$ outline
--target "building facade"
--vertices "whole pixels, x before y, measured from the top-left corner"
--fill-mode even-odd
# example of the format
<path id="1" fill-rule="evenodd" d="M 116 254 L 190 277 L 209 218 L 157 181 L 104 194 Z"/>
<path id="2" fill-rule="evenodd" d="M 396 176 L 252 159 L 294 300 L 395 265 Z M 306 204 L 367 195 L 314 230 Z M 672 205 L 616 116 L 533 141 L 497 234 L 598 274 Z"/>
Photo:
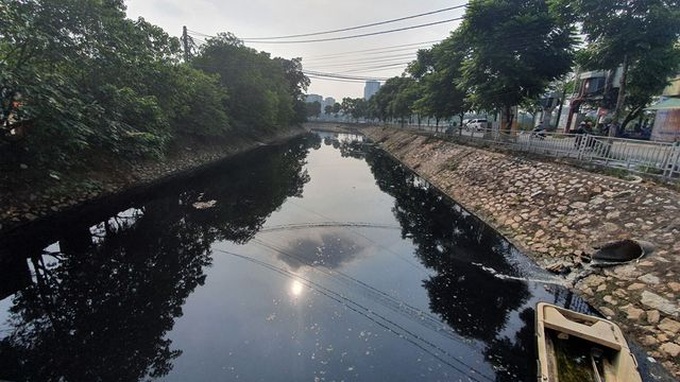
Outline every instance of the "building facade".
<path id="1" fill-rule="evenodd" d="M 380 88 L 381 84 L 379 81 L 375 80 L 368 80 L 370 81 L 366 81 L 364 89 L 364 100 L 369 100 L 372 96 L 376 94 Z"/>
<path id="2" fill-rule="evenodd" d="M 674 104 L 671 106 L 657 109 L 652 132 L 651 139 L 657 141 L 676 142 L 680 141 L 680 106 L 680 102 L 664 102 L 667 104 Z M 664 89 L 662 96 L 662 100 L 670 101 L 680 99 L 680 74 L 670 81 L 670 84 Z M 649 108 L 654 110 L 655 108 Z"/>
<path id="3" fill-rule="evenodd" d="M 308 103 L 319 102 L 321 105 L 323 102 L 323 98 L 321 95 L 315 94 L 308 94 L 306 97 L 306 103 Z"/>
<path id="4" fill-rule="evenodd" d="M 618 95 L 622 76 L 622 68 L 620 67 L 615 70 L 582 72 L 576 75 L 577 82 L 576 93 L 570 100 L 566 123 L 562 126 L 566 132 L 575 130 L 579 122 L 587 116 L 599 122 L 609 115 L 610 111 L 614 109 Z"/>

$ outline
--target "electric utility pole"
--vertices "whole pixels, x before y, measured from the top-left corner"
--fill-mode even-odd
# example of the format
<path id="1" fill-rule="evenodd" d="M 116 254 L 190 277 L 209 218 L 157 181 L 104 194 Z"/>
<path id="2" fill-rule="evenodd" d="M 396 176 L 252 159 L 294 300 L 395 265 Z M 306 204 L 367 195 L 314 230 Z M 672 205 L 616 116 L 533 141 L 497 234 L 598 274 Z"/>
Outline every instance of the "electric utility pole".
<path id="1" fill-rule="evenodd" d="M 624 57 L 622 67 L 622 71 L 616 105 L 613 115 L 612 127 L 610 127 L 609 134 L 610 137 L 615 137 L 618 132 L 620 124 L 620 119 L 624 108 L 626 85 L 628 68 L 629 64 L 628 57 L 627 53 Z"/>
<path id="2" fill-rule="evenodd" d="M 182 41 L 184 53 L 184 59 L 185 63 L 189 63 L 190 53 L 190 46 L 188 33 L 187 28 L 186 26 L 183 26 Z"/>

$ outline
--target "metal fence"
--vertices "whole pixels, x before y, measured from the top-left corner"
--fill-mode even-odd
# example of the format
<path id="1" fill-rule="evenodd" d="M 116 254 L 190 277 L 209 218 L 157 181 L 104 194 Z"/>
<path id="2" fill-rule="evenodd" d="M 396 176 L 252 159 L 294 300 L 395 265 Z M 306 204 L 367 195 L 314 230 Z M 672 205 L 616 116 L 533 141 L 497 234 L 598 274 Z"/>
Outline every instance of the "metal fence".
<path id="1" fill-rule="evenodd" d="M 544 133 L 519 132 L 503 133 L 499 129 L 469 130 L 457 128 L 437 129 L 430 127 L 411 126 L 407 127 L 458 140 L 480 142 L 513 150 L 557 157 L 564 157 L 614 168 L 624 169 L 630 172 L 653 176 L 676 182 L 680 180 L 680 143 L 656 142 L 582 134 Z"/>

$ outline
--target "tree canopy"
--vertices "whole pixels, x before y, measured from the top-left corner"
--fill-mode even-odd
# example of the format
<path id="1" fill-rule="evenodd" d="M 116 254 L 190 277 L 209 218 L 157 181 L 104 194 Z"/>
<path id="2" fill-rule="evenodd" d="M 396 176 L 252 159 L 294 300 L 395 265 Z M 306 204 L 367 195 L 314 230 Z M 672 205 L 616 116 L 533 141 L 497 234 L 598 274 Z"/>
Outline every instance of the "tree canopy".
<path id="1" fill-rule="evenodd" d="M 621 0 L 561 0 L 559 5 L 571 7 L 583 33 L 586 37 L 587 46 L 579 52 L 578 62 L 586 70 L 613 70 L 622 67 L 621 101 L 614 119 L 623 113 L 623 108 L 628 107 L 629 113 L 624 120 L 624 124 L 639 114 L 655 95 L 659 94 L 667 84 L 669 79 L 680 69 L 680 47 L 677 42 L 680 35 L 680 0 L 646 0 L 633 2 Z M 615 105 L 601 105 L 610 108 Z"/>
<path id="2" fill-rule="evenodd" d="M 124 1 L 20 0 L 2 3 L 0 13 L 0 166 L 18 168 L 18 164 L 68 165 L 85 161 L 88 153 L 104 152 L 124 161 L 164 156 L 171 144 L 189 135 L 201 139 L 223 138 L 231 134 L 264 134 L 303 121 L 308 114 L 303 95 L 311 81 L 303 73 L 301 59 L 272 58 L 270 54 L 246 47 L 238 38 L 225 32 L 209 40 L 192 56 L 183 57 L 178 39 L 143 19 L 126 19 Z M 629 112 L 627 120 L 638 114 L 663 87 L 680 66 L 680 0 L 470 0 L 461 26 L 442 42 L 420 51 L 403 76 L 390 78 L 368 103 L 355 98 L 323 110 L 325 114 L 342 112 L 353 117 L 407 120 L 414 114 L 439 120 L 463 115 L 468 109 L 502 111 L 505 127 L 512 121 L 511 107 L 536 100 L 551 82 L 561 77 L 573 67 L 576 28 L 580 28 L 587 44 L 577 54 L 579 64 L 586 69 L 624 69 L 622 95 Z"/>
<path id="3" fill-rule="evenodd" d="M 345 97 L 340 105 L 342 110 L 344 114 L 350 116 L 356 120 L 367 117 L 368 115 L 368 102 L 362 98 L 357 98 Z"/>
<path id="4" fill-rule="evenodd" d="M 304 120 L 305 112 L 302 95 L 310 81 L 302 74 L 301 59 L 286 60 L 247 48 L 231 35 L 223 34 L 209 41 L 190 62 L 183 62 L 179 40 L 143 19 L 126 19 L 124 1 L 18 0 L 3 3 L 0 9 L 0 162 L 2 166 L 16 167 L 19 163 L 61 166 L 82 163 L 89 153 L 104 152 L 123 161 L 133 161 L 138 158 L 163 156 L 171 143 L 187 135 L 203 138 L 223 138 L 234 132 L 252 134 L 272 131 Z"/>
<path id="5" fill-rule="evenodd" d="M 561 7 L 552 0 L 472 0 L 468 5 L 463 22 L 448 38 L 428 49 L 420 50 L 415 61 L 410 64 L 406 72 L 410 77 L 390 78 L 372 100 L 371 104 L 380 119 L 403 118 L 411 113 L 434 118 L 438 124 L 439 120 L 459 116 L 461 121 L 465 113 L 471 109 L 491 111 L 502 110 L 506 128 L 512 124 L 512 107 L 522 104 L 526 99 L 537 100 L 551 82 L 558 79 L 570 71 L 573 62 L 575 38 L 574 18 L 569 7 Z"/>
<path id="6" fill-rule="evenodd" d="M 397 118 L 403 122 L 409 118 L 413 112 L 413 106 L 415 102 L 419 97 L 419 90 L 416 81 L 410 77 L 403 76 L 390 78 L 386 82 L 370 100 L 375 117 L 381 120 L 386 120 L 389 118 Z"/>
<path id="7" fill-rule="evenodd" d="M 459 33 L 453 32 L 450 37 L 438 44 L 434 45 L 431 49 L 418 51 L 417 60 L 410 65 L 408 70 L 411 75 L 421 82 L 422 89 L 421 96 L 414 105 L 414 109 L 422 115 L 435 117 L 437 127 L 441 119 L 451 118 L 456 115 L 462 116 L 470 107 L 467 90 L 461 84 L 461 69 L 464 58 L 465 46 Z"/>
<path id="8" fill-rule="evenodd" d="M 573 57 L 574 29 L 563 15 L 556 13 L 547 0 L 476 0 L 469 3 L 464 20 L 460 28 L 460 35 L 467 46 L 463 63 L 461 87 L 470 91 L 470 101 L 477 107 L 488 110 L 502 109 L 506 125 L 511 122 L 511 107 L 520 104 L 524 98 L 538 98 L 550 82 L 559 78 L 571 69 Z"/>
<path id="9" fill-rule="evenodd" d="M 616 94 L 609 94 L 600 106 L 611 109 L 618 103 L 620 107 L 614 118 L 627 110 L 623 124 L 636 117 L 663 89 L 680 68 L 680 0 L 648 0 L 632 2 L 621 0 L 473 0 L 468 5 L 462 25 L 446 39 L 430 48 L 418 51 L 416 59 L 409 64 L 404 76 L 391 78 L 370 101 L 369 109 L 379 120 L 403 119 L 412 112 L 420 116 L 434 117 L 438 126 L 440 120 L 462 115 L 471 109 L 502 113 L 502 123 L 506 128 L 512 125 L 513 107 L 535 106 L 546 91 L 574 68 L 575 61 L 584 70 L 613 70 L 623 67 L 620 101 L 616 103 Z M 583 46 L 577 50 L 577 30 L 584 36 Z"/>

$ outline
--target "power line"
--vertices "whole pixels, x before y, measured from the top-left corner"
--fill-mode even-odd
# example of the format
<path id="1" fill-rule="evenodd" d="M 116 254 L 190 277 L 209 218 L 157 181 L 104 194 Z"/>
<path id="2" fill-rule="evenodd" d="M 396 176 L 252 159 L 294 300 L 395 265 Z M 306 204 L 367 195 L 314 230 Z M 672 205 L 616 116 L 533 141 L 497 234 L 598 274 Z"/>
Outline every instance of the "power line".
<path id="1" fill-rule="evenodd" d="M 330 62 L 326 61 L 322 62 L 312 63 L 307 62 L 305 66 L 322 67 L 337 67 L 367 64 L 380 63 L 402 61 L 405 59 L 409 59 L 413 60 L 417 58 L 415 53 L 409 53 L 407 54 L 393 55 L 373 57 L 359 57 L 355 59 L 342 60 L 338 60 Z"/>
<path id="2" fill-rule="evenodd" d="M 196 31 L 189 29 L 188 28 L 188 32 L 190 32 L 192 34 L 208 38 L 212 38 L 217 36 L 215 36 L 206 34 Z"/>
<path id="3" fill-rule="evenodd" d="M 384 53 L 408 51 L 413 47 L 431 43 L 440 43 L 444 40 L 435 40 L 422 42 L 389 46 L 317 56 L 312 56 L 311 61 L 322 65 L 306 72 L 310 78 L 350 82 L 358 82 L 375 78 L 352 76 L 348 73 L 356 73 L 391 69 L 402 66 L 406 66 L 409 62 L 398 62 L 398 58 L 406 55 L 388 55 Z M 537 45 L 529 37 L 537 32 L 536 28 L 527 28 L 520 30 L 498 37 L 495 41 L 503 44 L 512 49 L 522 50 L 527 47 Z M 319 69 L 330 69 L 343 68 L 348 70 L 330 73 L 319 71 Z M 419 27 L 418 25 L 399 29 L 372 33 L 367 35 L 388 33 L 392 31 Z M 359 37 L 364 35 L 358 35 L 322 40 L 332 40 Z M 349 62 L 349 54 L 358 56 L 356 60 Z M 333 57 L 346 57 L 347 59 L 338 62 Z M 290 43 L 301 42 L 306 40 L 288 42 Z M 202 42 L 201 38 L 196 38 L 197 41 Z M 385 65 L 370 65 L 383 63 Z M 327 61 L 334 61 L 335 65 Z M 373 58 L 363 56 L 374 56 Z M 387 80 L 382 77 L 382 81 Z"/>
<path id="4" fill-rule="evenodd" d="M 421 24 L 405 27 L 382 31 L 346 36 L 330 38 L 317 39 L 290 41 L 270 41 L 248 40 L 244 39 L 241 41 L 256 44 L 287 44 L 312 43 L 334 41 L 358 38 L 379 35 L 403 31 L 416 29 L 462 20 L 463 16 L 439 21 Z"/>
<path id="5" fill-rule="evenodd" d="M 244 40 L 275 40 L 291 38 L 305 37 L 329 34 L 335 33 L 355 30 L 367 28 L 416 18 L 435 14 L 449 11 L 466 7 L 469 4 L 465 3 L 466 4 L 459 5 L 419 14 L 383 21 L 366 24 L 338 29 L 326 31 L 308 33 L 273 37 L 260 37 L 244 38 Z"/>
<path id="6" fill-rule="evenodd" d="M 324 72 L 330 72 L 342 75 L 354 73 L 368 73 L 380 76 L 379 74 L 374 74 L 373 71 L 384 71 L 388 69 L 398 68 L 402 67 L 405 69 L 410 62 L 405 62 L 396 62 L 368 64 L 361 66 L 350 66 L 344 67 L 326 68 Z M 321 72 L 324 68 L 315 67 L 308 70 L 318 71 Z"/>
<path id="7" fill-rule="evenodd" d="M 331 78 L 344 79 L 357 80 L 366 81 L 371 80 L 386 81 L 388 78 L 381 78 L 361 76 L 352 76 L 344 75 L 336 73 L 329 73 L 307 70 L 303 70 L 304 75 L 313 76 Z"/>
<path id="8" fill-rule="evenodd" d="M 510 45 L 514 48 L 523 48 L 537 44 L 533 42 L 527 42 L 529 36 L 544 32 L 541 28 L 533 28 L 527 28 L 500 36 L 493 37 L 494 42 L 507 45 Z M 430 41 L 426 41 L 401 45 L 397 45 L 354 51 L 335 53 L 327 55 L 313 56 L 308 58 L 313 59 L 331 57 L 367 52 L 371 54 L 379 54 L 383 49 L 386 53 L 390 48 L 399 48 L 434 43 L 440 43 L 444 40 L 432 40 Z M 214 37 L 193 31 L 194 30 L 187 30 L 193 34 L 200 34 L 201 36 Z M 195 40 L 205 42 L 205 40 L 194 37 Z M 340 38 L 351 38 L 355 36 L 346 36 Z M 376 32 L 377 33 L 389 33 L 390 31 Z M 395 49 L 394 51 L 402 50 L 400 49 Z M 298 41 L 303 43 L 304 40 Z M 296 43 L 294 42 L 285 42 L 288 43 Z"/>
<path id="9" fill-rule="evenodd" d="M 366 72 L 376 69 L 387 69 L 402 66 L 406 66 L 409 62 L 391 62 L 390 57 L 394 57 L 396 60 L 396 55 L 389 55 L 384 57 L 364 58 L 357 59 L 354 63 L 364 65 L 356 65 L 355 69 L 351 69 L 352 65 L 345 60 L 332 66 L 330 62 L 321 66 L 314 66 L 314 70 L 337 68 L 344 68 L 350 69 L 342 72 L 332 74 L 340 74 Z M 514 49 L 522 49 L 535 44 L 527 42 L 523 37 L 531 34 L 531 31 L 527 30 L 509 35 L 503 36 L 502 40 L 508 43 L 505 45 L 512 45 Z M 379 48 L 375 48 L 356 51 L 354 53 L 358 54 L 362 52 L 367 52 L 367 54 L 377 55 L 391 51 L 410 50 L 398 48 L 422 44 L 426 42 L 420 42 L 418 43 L 406 44 Z M 318 57 L 327 57 L 327 60 L 332 60 L 332 56 L 353 54 L 353 52 L 344 52 Z M 378 63 L 383 62 L 389 65 L 373 66 L 366 66 L 366 64 Z M 366 78 L 362 78 L 357 80 L 362 82 Z M 437 43 L 442 41 L 435 40 Z M 397 48 L 395 49 L 386 49 L 388 48 Z M 316 60 L 323 61 L 320 58 Z M 201 41 L 200 38 L 195 40 Z M 320 65 L 322 62 L 318 62 Z"/>
<path id="10" fill-rule="evenodd" d="M 313 61 L 322 60 L 333 59 L 336 57 L 346 57 L 352 55 L 375 55 L 384 53 L 388 53 L 406 51 L 413 51 L 413 48 L 418 47 L 431 47 L 433 43 L 438 43 L 442 40 L 431 40 L 422 42 L 399 45 L 388 46 L 368 49 L 335 53 L 323 55 L 314 55 L 305 57 L 306 60 L 315 60 Z"/>
<path id="11" fill-rule="evenodd" d="M 424 48 L 429 48 L 435 43 L 439 43 L 443 40 L 440 39 L 436 40 L 431 40 L 406 44 L 392 45 L 353 51 L 348 51 L 329 54 L 303 56 L 305 64 L 311 61 L 323 61 L 332 60 L 336 57 L 345 57 L 353 55 L 379 55 L 385 53 L 408 52 L 413 52 L 413 47 Z M 204 39 L 194 36 L 193 39 L 204 44 L 208 42 Z M 192 36 L 198 33 L 191 30 L 188 30 Z M 203 34 L 199 34 L 197 35 L 210 37 L 210 36 Z"/>
<path id="12" fill-rule="evenodd" d="M 387 64 L 379 66 L 360 68 L 349 70 L 341 73 L 355 73 L 371 71 L 378 70 L 383 70 L 396 68 L 400 67 L 404 67 L 405 68 L 411 61 L 407 62 L 403 62 L 399 63 Z"/>
<path id="13" fill-rule="evenodd" d="M 332 60 L 331 56 L 352 54 L 352 52 L 343 52 L 330 55 L 318 56 L 319 62 L 310 69 L 307 60 L 303 60 L 307 67 L 307 71 L 319 73 L 319 75 L 310 75 L 306 72 L 304 73 L 312 79 L 327 80 L 342 82 L 359 83 L 373 78 L 364 77 L 348 79 L 346 78 L 329 78 L 330 75 L 350 73 L 369 72 L 374 68 L 379 70 L 392 68 L 407 65 L 408 63 L 397 59 L 412 57 L 415 53 L 388 55 L 373 57 L 361 57 L 354 61 L 348 60 L 332 63 L 327 61 Z M 405 51 L 413 51 L 409 47 L 422 45 L 441 41 L 439 40 L 432 40 L 421 42 L 387 46 L 380 48 L 367 49 L 356 51 L 353 53 L 360 54 L 364 52 L 369 55 L 382 55 L 383 53 Z M 346 72 L 336 73 L 321 72 L 322 69 L 337 69 L 343 68 Z M 212 67 L 201 65 L 194 65 L 206 69 L 219 69 L 216 67 Z M 194 36 L 194 40 L 200 43 L 204 43 L 206 41 Z M 370 64 L 380 64 L 383 63 L 387 65 L 374 66 Z M 386 77 L 379 80 L 386 80 Z M 327 57 L 324 61 L 323 57 Z"/>
<path id="14" fill-rule="evenodd" d="M 361 80 L 341 79 L 337 78 L 323 77 L 311 75 L 308 75 L 308 78 L 316 80 L 325 81 L 339 82 L 346 83 L 351 83 L 362 84 L 366 82 L 365 80 Z"/>

